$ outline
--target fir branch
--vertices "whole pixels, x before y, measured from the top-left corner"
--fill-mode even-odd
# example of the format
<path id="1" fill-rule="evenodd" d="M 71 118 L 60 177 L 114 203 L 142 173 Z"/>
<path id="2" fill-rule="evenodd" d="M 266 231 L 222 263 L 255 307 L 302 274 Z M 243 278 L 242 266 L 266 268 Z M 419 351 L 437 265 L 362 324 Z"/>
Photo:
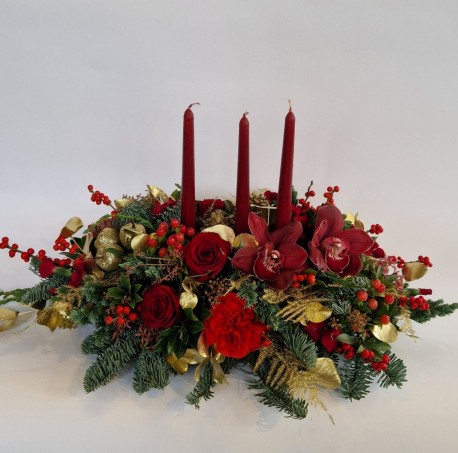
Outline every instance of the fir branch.
<path id="1" fill-rule="evenodd" d="M 250 279 L 244 279 L 241 283 L 237 293 L 238 296 L 246 301 L 246 307 L 252 307 L 258 304 L 258 283 Z"/>
<path id="2" fill-rule="evenodd" d="M 435 301 L 428 300 L 429 310 L 422 311 L 418 309 L 415 310 L 411 310 L 410 317 L 413 320 L 419 323 L 424 323 L 436 317 L 440 317 L 447 316 L 451 314 L 458 309 L 458 303 L 454 303 L 450 304 L 445 303 L 443 299 L 440 299 Z"/>
<path id="3" fill-rule="evenodd" d="M 133 388 L 138 394 L 142 394 L 152 388 L 163 389 L 168 385 L 169 381 L 170 368 L 161 354 L 143 349 L 140 354 L 137 360 L 133 381 Z"/>
<path id="4" fill-rule="evenodd" d="M 170 223 L 170 220 L 174 218 L 179 219 L 181 219 L 181 205 L 177 204 L 176 205 L 167 207 L 164 212 L 158 215 L 156 219 L 157 226 L 160 222 L 165 222 Z"/>
<path id="5" fill-rule="evenodd" d="M 279 306 L 267 303 L 261 300 L 259 304 L 254 307 L 254 311 L 258 319 L 265 324 L 267 324 L 273 331 L 277 331 L 283 329 L 287 325 L 285 321 L 281 318 L 277 316 L 279 310 Z"/>
<path id="6" fill-rule="evenodd" d="M 348 315 L 351 311 L 352 307 L 352 305 L 350 301 L 346 299 L 336 299 L 330 304 L 330 308 L 332 309 L 334 315 L 340 316 L 344 316 Z"/>
<path id="7" fill-rule="evenodd" d="M 134 202 L 124 208 L 123 208 L 121 212 L 117 214 L 113 222 L 113 226 L 119 230 L 123 226 L 129 223 L 138 223 L 144 226 L 150 231 L 154 230 L 153 224 L 154 220 L 154 217 L 146 202 L 142 199 Z"/>
<path id="8" fill-rule="evenodd" d="M 301 329 L 290 324 L 282 331 L 283 341 L 289 350 L 300 360 L 304 362 L 304 366 L 308 369 L 312 368 L 315 366 L 317 358 L 317 349 L 314 341 L 303 333 Z"/>
<path id="9" fill-rule="evenodd" d="M 308 410 L 308 404 L 305 400 L 298 398 L 294 398 L 286 386 L 282 386 L 273 388 L 265 383 L 263 378 L 265 377 L 265 367 L 261 367 L 259 371 L 260 379 L 254 380 L 250 383 L 249 388 L 261 391 L 255 394 L 259 399 L 261 403 L 269 407 L 276 407 L 279 411 L 283 411 L 287 414 L 287 418 L 302 419 L 306 418 Z"/>
<path id="10" fill-rule="evenodd" d="M 386 388 L 390 386 L 396 385 L 398 388 L 402 388 L 403 383 L 407 382 L 406 375 L 407 370 L 402 360 L 398 358 L 395 354 L 390 354 L 390 361 L 387 368 L 384 373 L 382 373 L 377 382 L 379 383 L 381 387 Z"/>
<path id="11" fill-rule="evenodd" d="M 339 374 L 341 378 L 341 383 L 340 392 L 343 397 L 352 400 L 359 400 L 365 397 L 369 392 L 369 388 L 374 376 L 372 372 L 359 355 L 351 360 L 345 360 L 342 366 L 339 370 Z"/>
<path id="12" fill-rule="evenodd" d="M 94 363 L 87 369 L 83 382 L 83 386 L 87 393 L 94 391 L 99 387 L 105 385 L 114 377 L 132 360 L 138 355 L 141 349 L 140 344 L 140 338 L 134 334 L 137 332 L 130 330 L 114 344 L 110 347 L 106 349 L 99 355 Z"/>
<path id="13" fill-rule="evenodd" d="M 31 305 L 49 300 L 51 296 L 50 291 L 53 288 L 57 288 L 64 285 L 68 283 L 68 277 L 64 277 L 59 275 L 52 275 L 52 276 L 42 281 L 33 287 L 28 289 L 22 296 L 20 301 L 21 303 Z"/>
<path id="14" fill-rule="evenodd" d="M 212 388 L 214 387 L 215 383 L 212 376 L 212 368 L 209 362 L 202 370 L 200 376 L 199 380 L 192 391 L 186 395 L 186 404 L 194 405 L 196 409 L 200 409 L 200 403 L 201 399 L 207 400 L 213 397 L 213 393 Z"/>
<path id="15" fill-rule="evenodd" d="M 96 330 L 90 335 L 84 339 L 81 345 L 81 349 L 82 353 L 87 355 L 92 354 L 97 354 L 101 353 L 106 349 L 113 345 L 113 342 L 111 334 L 107 329 L 102 327 Z"/>

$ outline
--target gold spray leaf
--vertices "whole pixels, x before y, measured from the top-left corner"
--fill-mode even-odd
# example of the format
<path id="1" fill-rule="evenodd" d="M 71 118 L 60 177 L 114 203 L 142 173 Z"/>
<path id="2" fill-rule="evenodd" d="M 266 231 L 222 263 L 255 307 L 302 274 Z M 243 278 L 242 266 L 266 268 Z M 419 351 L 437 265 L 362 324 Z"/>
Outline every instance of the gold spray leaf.
<path id="1" fill-rule="evenodd" d="M 74 235 L 77 231 L 83 227 L 83 221 L 78 217 L 72 217 L 72 218 L 68 220 L 68 221 L 62 229 L 60 234 L 60 238 L 61 237 L 65 239 L 70 237 Z"/>
<path id="2" fill-rule="evenodd" d="M 398 332 L 395 326 L 391 323 L 384 325 L 373 325 L 370 329 L 375 338 L 386 343 L 391 343 L 396 341 L 398 336 Z"/>
<path id="3" fill-rule="evenodd" d="M 47 326 L 52 332 L 57 328 L 73 328 L 75 323 L 70 319 L 69 314 L 71 307 L 71 303 L 65 302 L 56 301 L 53 305 L 44 309 L 39 311 L 37 315 L 37 323 L 41 325 Z"/>
<path id="4" fill-rule="evenodd" d="M 128 206 L 133 203 L 133 199 L 129 198 L 124 198 L 120 199 L 114 200 L 114 203 L 117 210 L 120 210 Z"/>
<path id="5" fill-rule="evenodd" d="M 155 186 L 149 185 L 147 185 L 148 192 L 153 199 L 162 202 L 168 201 L 169 197 L 166 193 L 159 188 Z"/>
<path id="6" fill-rule="evenodd" d="M 234 241 L 235 237 L 235 233 L 234 230 L 226 225 L 216 225 L 203 229 L 202 232 L 210 232 L 217 233 L 223 240 L 227 241 L 232 245 Z"/>
<path id="7" fill-rule="evenodd" d="M 332 309 L 328 307 L 323 306 L 320 302 L 311 302 L 305 307 L 303 312 L 308 320 L 315 323 L 319 323 L 329 318 L 332 313 Z"/>
<path id="8" fill-rule="evenodd" d="M 405 280 L 409 282 L 415 280 L 419 279 L 425 275 L 427 271 L 427 267 L 423 264 L 419 262 L 407 262 L 409 263 L 405 263 L 402 269 L 402 272 Z"/>
<path id="9" fill-rule="evenodd" d="M 0 306 L 0 332 L 7 330 L 13 326 L 16 321 L 18 316 L 18 312 L 7 308 L 1 308 Z"/>

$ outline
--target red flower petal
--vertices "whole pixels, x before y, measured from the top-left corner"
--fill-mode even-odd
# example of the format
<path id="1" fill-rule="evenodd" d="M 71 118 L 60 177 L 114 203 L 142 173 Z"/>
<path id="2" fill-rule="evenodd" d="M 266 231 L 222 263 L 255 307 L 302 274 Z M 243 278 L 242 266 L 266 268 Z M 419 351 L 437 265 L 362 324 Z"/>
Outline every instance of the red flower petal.
<path id="1" fill-rule="evenodd" d="M 260 245 L 264 244 L 267 242 L 272 242 L 271 238 L 268 232 L 268 227 L 266 221 L 261 217 L 257 215 L 250 211 L 248 219 L 248 225 L 250 230 L 252 234 Z"/>
<path id="2" fill-rule="evenodd" d="M 318 228 L 325 219 L 327 222 L 327 227 L 326 231 L 321 235 L 325 237 L 335 235 L 334 233 L 342 231 L 344 227 L 344 221 L 342 215 L 340 211 L 337 207 L 330 205 L 320 207 L 317 212 L 317 219 L 316 224 Z"/>
<path id="3" fill-rule="evenodd" d="M 294 274 L 295 271 L 291 270 L 281 270 L 277 279 L 272 281 L 268 281 L 267 283 L 270 288 L 280 291 L 286 289 L 292 282 Z"/>
<path id="4" fill-rule="evenodd" d="M 372 245 L 373 241 L 370 237 L 365 231 L 356 228 L 352 228 L 347 230 L 339 232 L 334 234 L 334 237 L 340 238 L 348 242 L 350 246 L 349 254 L 354 255 L 358 255 L 362 254 L 368 250 Z"/>
<path id="5" fill-rule="evenodd" d="M 261 280 L 267 281 L 271 281 L 277 279 L 279 275 L 279 268 L 274 269 L 266 267 L 263 261 L 263 255 L 261 254 L 256 258 L 253 269 L 256 276 Z"/>
<path id="6" fill-rule="evenodd" d="M 279 246 L 277 250 L 283 255 L 283 261 L 282 268 L 291 269 L 295 271 L 300 269 L 306 261 L 308 255 L 306 251 L 302 247 L 297 244 L 293 243 L 288 243 Z"/>
<path id="7" fill-rule="evenodd" d="M 349 275 L 353 276 L 358 274 L 362 270 L 363 264 L 362 260 L 359 255 L 352 255 L 347 266 L 343 271 L 341 275 L 343 276 L 347 276 Z"/>
<path id="8" fill-rule="evenodd" d="M 302 234 L 303 229 L 301 223 L 296 221 L 294 221 L 274 231 L 271 235 L 272 241 L 276 249 L 281 245 L 291 243 L 296 243 Z"/>
<path id="9" fill-rule="evenodd" d="M 236 269 L 248 274 L 253 274 L 253 268 L 257 255 L 258 247 L 245 247 L 238 250 L 232 260 L 232 266 Z"/>
<path id="10" fill-rule="evenodd" d="M 333 255 L 329 252 L 329 248 L 326 253 L 325 260 L 328 267 L 331 271 L 337 273 L 337 274 L 342 272 L 349 263 L 351 258 L 347 255 L 339 256 L 341 255 Z"/>

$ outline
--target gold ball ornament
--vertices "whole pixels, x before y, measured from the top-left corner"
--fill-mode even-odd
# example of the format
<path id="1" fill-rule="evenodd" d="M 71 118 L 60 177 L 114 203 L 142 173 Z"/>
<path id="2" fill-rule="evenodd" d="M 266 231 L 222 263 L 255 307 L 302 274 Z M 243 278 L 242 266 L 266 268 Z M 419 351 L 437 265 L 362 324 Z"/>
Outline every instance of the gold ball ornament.
<path id="1" fill-rule="evenodd" d="M 118 244 L 119 242 L 119 235 L 116 229 L 108 227 L 102 230 L 98 235 L 95 241 L 94 240 L 94 245 L 97 249 L 100 247 L 112 244 Z"/>
<path id="2" fill-rule="evenodd" d="M 125 248 L 132 249 L 131 244 L 133 238 L 140 235 L 146 234 L 146 230 L 144 226 L 140 224 L 136 223 L 130 223 L 125 225 L 120 229 L 119 236 L 120 240 L 122 244 Z"/>
<path id="3" fill-rule="evenodd" d="M 116 244 L 108 244 L 99 247 L 96 252 L 95 261 L 98 267 L 105 271 L 112 271 L 116 269 L 123 261 L 123 249 L 120 245 Z"/>

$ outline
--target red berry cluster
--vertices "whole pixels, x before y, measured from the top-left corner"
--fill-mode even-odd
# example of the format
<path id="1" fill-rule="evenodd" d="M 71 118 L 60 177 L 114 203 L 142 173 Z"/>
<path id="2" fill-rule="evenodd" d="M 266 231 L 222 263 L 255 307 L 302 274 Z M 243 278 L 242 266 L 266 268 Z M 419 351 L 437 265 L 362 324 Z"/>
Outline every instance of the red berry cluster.
<path id="1" fill-rule="evenodd" d="M 114 324 L 120 327 L 125 327 L 131 322 L 135 322 L 138 318 L 137 312 L 133 311 L 129 305 L 123 305 L 121 304 L 114 307 L 110 307 L 109 312 L 105 317 L 104 321 L 106 325 Z"/>
<path id="2" fill-rule="evenodd" d="M 18 253 L 20 253 L 21 259 L 25 262 L 29 262 L 31 257 L 33 256 L 35 252 L 33 248 L 29 248 L 25 251 L 20 250 L 18 244 L 14 243 L 11 245 L 9 245 L 9 238 L 7 237 L 3 237 L 0 244 L 0 249 L 4 249 L 8 248 L 9 250 L 9 257 L 13 258 Z"/>
<path id="3" fill-rule="evenodd" d="M 102 204 L 102 203 L 106 205 L 111 205 L 111 201 L 109 197 L 103 193 L 99 191 L 98 190 L 94 192 L 93 187 L 93 185 L 88 185 L 88 189 L 91 194 L 91 201 L 95 202 L 98 205 Z"/>
<path id="4" fill-rule="evenodd" d="M 363 358 L 365 362 L 370 362 L 372 367 L 374 371 L 385 371 L 387 368 L 390 361 L 390 357 L 386 354 L 383 354 L 380 361 L 375 360 L 375 356 L 374 352 L 368 349 L 364 349 L 361 353 L 361 357 Z"/>
<path id="5" fill-rule="evenodd" d="M 70 243 L 64 238 L 60 236 L 55 240 L 55 243 L 53 249 L 56 251 L 63 251 L 67 250 L 70 246 Z"/>
<path id="6" fill-rule="evenodd" d="M 352 345 L 344 343 L 341 343 L 340 348 L 338 348 L 338 352 L 341 347 L 342 352 L 344 352 L 344 358 L 347 360 L 352 360 L 355 355 L 355 350 Z"/>
<path id="7" fill-rule="evenodd" d="M 419 310 L 424 311 L 429 310 L 430 307 L 428 302 L 424 296 L 422 295 L 414 297 L 414 296 L 409 297 L 405 296 L 401 296 L 399 299 L 399 305 L 402 307 L 407 307 L 412 310 L 421 309 Z"/>
<path id="8" fill-rule="evenodd" d="M 340 190 L 339 186 L 335 185 L 337 186 L 328 186 L 326 190 L 327 190 L 323 195 L 326 200 L 327 200 L 325 204 L 332 205 L 334 204 L 334 193 L 336 193 L 340 191 Z"/>
<path id="9" fill-rule="evenodd" d="M 361 290 L 356 293 L 356 299 L 360 302 L 366 302 L 369 309 L 375 310 L 379 307 L 379 301 L 374 297 L 384 298 L 380 302 L 383 302 L 388 305 L 392 305 L 396 301 L 396 296 L 391 293 L 385 294 L 386 288 L 384 284 L 378 279 L 376 279 L 371 282 L 372 289 L 378 294 L 374 294 L 372 298 L 367 291 Z M 390 324 L 390 318 L 387 314 L 382 314 L 378 320 L 383 324 Z"/>
<path id="10" fill-rule="evenodd" d="M 431 262 L 430 261 L 429 257 L 426 256 L 424 257 L 420 255 L 418 258 L 418 261 L 423 264 L 427 267 L 431 267 L 433 266 Z"/>
<path id="11" fill-rule="evenodd" d="M 192 238 L 196 233 L 195 229 L 181 224 L 179 220 L 174 218 L 168 222 L 161 222 L 158 227 L 155 233 L 145 238 L 146 243 L 150 249 L 149 253 L 153 254 L 157 252 L 161 258 L 166 256 L 168 252 L 172 250 L 181 251 L 186 238 Z"/>
<path id="12" fill-rule="evenodd" d="M 307 273 L 303 274 L 294 274 L 293 279 L 292 287 L 294 288 L 298 288 L 303 284 L 307 284 L 311 285 L 315 284 L 316 280 L 316 278 L 315 274 L 311 273 Z"/>
<path id="13" fill-rule="evenodd" d="M 372 224 L 369 231 L 372 234 L 376 234 L 376 235 L 380 234 L 384 231 L 382 226 L 378 224 Z"/>

